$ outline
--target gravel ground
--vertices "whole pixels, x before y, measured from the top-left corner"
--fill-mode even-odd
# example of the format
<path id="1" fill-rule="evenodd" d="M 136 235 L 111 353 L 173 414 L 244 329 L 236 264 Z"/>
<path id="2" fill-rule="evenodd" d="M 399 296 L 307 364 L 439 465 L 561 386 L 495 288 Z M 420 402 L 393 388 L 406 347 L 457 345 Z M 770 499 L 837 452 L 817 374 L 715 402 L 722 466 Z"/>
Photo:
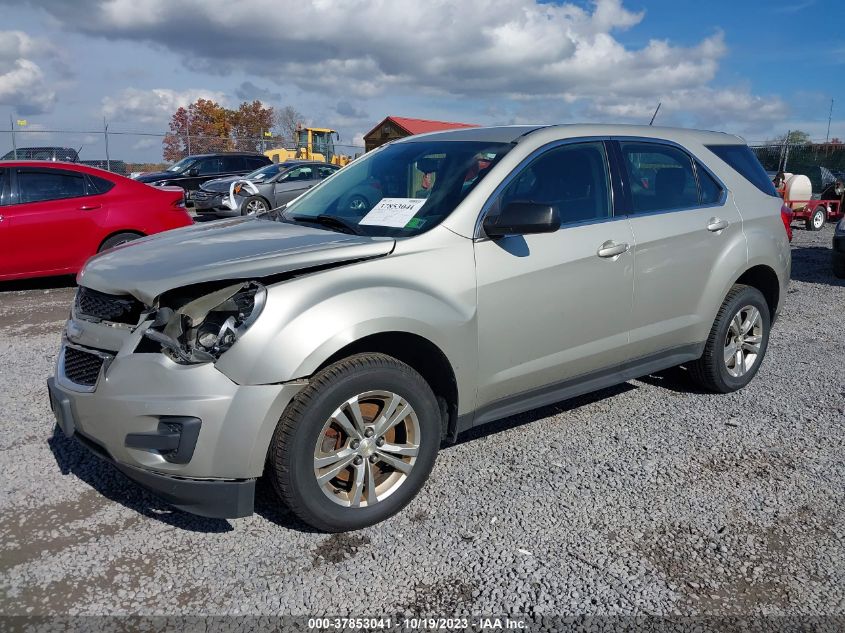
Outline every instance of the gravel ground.
<path id="1" fill-rule="evenodd" d="M 792 284 L 761 371 L 747 390 L 724 396 L 699 393 L 681 370 L 669 371 L 499 422 L 444 449 L 423 492 L 403 513 L 384 523 L 352 534 L 328 535 L 311 532 L 279 506 L 266 486 L 260 485 L 256 515 L 243 520 L 208 520 L 171 510 L 57 432 L 47 403 L 45 380 L 52 373 L 61 329 L 74 290 L 70 287 L 0 288 L 0 544 L 0 614 L 300 614 L 323 615 L 424 614 L 713 615 L 845 615 L 845 445 L 845 327 L 845 285 L 830 274 L 829 255 L 833 226 L 817 234 L 795 229 Z"/>

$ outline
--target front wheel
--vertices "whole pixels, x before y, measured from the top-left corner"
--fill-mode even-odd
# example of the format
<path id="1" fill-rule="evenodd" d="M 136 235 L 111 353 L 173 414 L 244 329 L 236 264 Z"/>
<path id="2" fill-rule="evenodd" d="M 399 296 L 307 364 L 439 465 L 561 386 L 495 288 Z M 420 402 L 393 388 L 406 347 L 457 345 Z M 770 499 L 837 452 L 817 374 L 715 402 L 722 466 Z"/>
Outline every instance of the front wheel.
<path id="1" fill-rule="evenodd" d="M 241 208 L 241 214 L 247 216 L 263 215 L 269 212 L 269 205 L 265 199 L 259 196 L 252 196 L 243 201 Z"/>
<path id="2" fill-rule="evenodd" d="M 420 490 L 432 469 L 440 444 L 440 409 L 431 388 L 415 370 L 394 358 L 381 354 L 360 354 L 342 360 L 321 370 L 289 405 L 278 425 L 269 450 L 270 475 L 277 493 L 298 517 L 315 528 L 329 532 L 356 530 L 381 521 L 401 510 Z"/>
<path id="3" fill-rule="evenodd" d="M 737 284 L 729 291 L 717 315 L 706 343 L 702 357 L 688 366 L 692 377 L 704 389 L 715 392 L 728 393 L 744 388 L 757 373 L 767 350 L 770 327 L 770 315 L 768 305 L 761 292 L 753 287 Z"/>
<path id="4" fill-rule="evenodd" d="M 806 221 L 806 229 L 812 231 L 818 231 L 822 229 L 826 220 L 826 209 L 822 206 L 817 206 L 810 217 Z"/>

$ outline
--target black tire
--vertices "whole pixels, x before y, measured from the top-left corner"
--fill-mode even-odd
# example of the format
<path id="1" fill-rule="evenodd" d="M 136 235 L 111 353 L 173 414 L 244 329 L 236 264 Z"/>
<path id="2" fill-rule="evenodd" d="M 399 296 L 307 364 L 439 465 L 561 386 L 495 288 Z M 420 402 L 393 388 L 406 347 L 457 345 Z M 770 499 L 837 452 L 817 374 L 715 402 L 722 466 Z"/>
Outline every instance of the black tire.
<path id="1" fill-rule="evenodd" d="M 355 355 L 337 362 L 318 372 L 304 389 L 293 399 L 280 419 L 271 443 L 268 456 L 268 472 L 277 493 L 284 502 L 301 520 L 322 531 L 337 532 L 356 530 L 382 521 L 402 509 L 421 489 L 429 475 L 438 452 L 441 438 L 440 412 L 436 398 L 426 381 L 411 367 L 387 355 L 370 353 Z M 330 499 L 318 483 L 315 473 L 315 450 L 318 438 L 323 437 L 324 425 L 338 407 L 351 398 L 372 390 L 385 390 L 399 395 L 412 406 L 419 422 L 420 440 L 415 463 L 405 479 L 389 496 L 371 505 L 356 507 L 343 506 Z"/>
<path id="2" fill-rule="evenodd" d="M 745 387 L 755 376 L 765 356 L 769 338 L 771 320 L 768 305 L 762 293 L 755 288 L 737 283 L 731 288 L 719 310 L 706 342 L 703 355 L 688 366 L 691 376 L 696 383 L 706 390 L 721 393 L 729 393 Z M 741 376 L 732 376 L 725 361 L 726 345 L 732 318 L 746 306 L 752 306 L 759 310 L 762 330 L 759 352 L 750 368 Z"/>
<path id="3" fill-rule="evenodd" d="M 125 232 L 123 233 L 119 233 L 110 237 L 103 242 L 98 249 L 98 253 L 102 252 L 128 242 L 138 239 L 143 236 L 136 233 Z"/>
<path id="4" fill-rule="evenodd" d="M 805 226 L 808 231 L 820 231 L 824 226 L 827 218 L 826 215 L 826 211 L 825 207 L 819 206 L 814 209 L 814 210 L 810 217 L 805 220 Z"/>
<path id="5" fill-rule="evenodd" d="M 266 199 L 260 196 L 254 195 L 244 200 L 240 207 L 240 214 L 246 216 L 254 216 L 267 214 L 270 210 L 270 204 Z M 254 210 L 250 211 L 251 206 Z"/>

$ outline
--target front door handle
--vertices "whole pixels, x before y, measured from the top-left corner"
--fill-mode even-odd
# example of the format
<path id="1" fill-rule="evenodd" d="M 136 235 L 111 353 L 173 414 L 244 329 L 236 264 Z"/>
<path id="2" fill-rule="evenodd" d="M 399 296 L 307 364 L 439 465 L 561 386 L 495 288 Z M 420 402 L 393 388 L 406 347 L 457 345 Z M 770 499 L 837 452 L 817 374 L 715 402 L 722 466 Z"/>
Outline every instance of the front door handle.
<path id="1" fill-rule="evenodd" d="M 711 232 L 717 232 L 723 230 L 729 226 L 729 222 L 716 217 L 713 217 L 709 219 L 707 226 L 707 230 Z"/>
<path id="2" fill-rule="evenodd" d="M 102 204 L 89 204 L 85 205 L 81 205 L 78 210 L 93 210 L 101 208 Z"/>
<path id="3" fill-rule="evenodd" d="M 627 243 L 617 243 L 609 239 L 600 246 L 597 252 L 597 256 L 604 258 L 614 258 L 628 251 L 631 246 Z"/>

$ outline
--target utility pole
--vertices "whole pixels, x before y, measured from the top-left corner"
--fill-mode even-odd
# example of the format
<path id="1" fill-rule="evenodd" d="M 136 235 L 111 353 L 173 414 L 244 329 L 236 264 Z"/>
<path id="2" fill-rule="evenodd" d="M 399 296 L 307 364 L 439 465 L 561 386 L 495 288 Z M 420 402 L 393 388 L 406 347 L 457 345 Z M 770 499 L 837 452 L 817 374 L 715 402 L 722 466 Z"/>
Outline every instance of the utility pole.
<path id="1" fill-rule="evenodd" d="M 13 151 L 14 159 L 17 160 L 17 151 L 16 144 L 15 131 L 14 120 L 12 115 L 10 112 L 10 122 L 11 136 L 13 147 Z"/>
<path id="2" fill-rule="evenodd" d="M 789 130 L 786 136 L 785 143 L 783 158 L 783 162 L 782 171 L 786 172 L 790 145 L 789 146 L 791 135 L 791 130 Z"/>
<path id="3" fill-rule="evenodd" d="M 103 117 L 104 127 L 105 152 L 106 154 L 107 170 L 110 171 L 110 161 L 109 148 L 108 125 L 105 117 Z"/>
<path id="4" fill-rule="evenodd" d="M 190 121 L 186 117 L 187 142 L 187 155 L 191 155 L 190 133 Z"/>
<path id="5" fill-rule="evenodd" d="M 830 132 L 830 128 L 832 116 L 832 112 L 834 103 L 834 99 L 832 98 L 831 100 L 829 114 L 828 124 L 827 128 L 827 132 L 825 142 L 827 144 L 829 140 Z"/>

